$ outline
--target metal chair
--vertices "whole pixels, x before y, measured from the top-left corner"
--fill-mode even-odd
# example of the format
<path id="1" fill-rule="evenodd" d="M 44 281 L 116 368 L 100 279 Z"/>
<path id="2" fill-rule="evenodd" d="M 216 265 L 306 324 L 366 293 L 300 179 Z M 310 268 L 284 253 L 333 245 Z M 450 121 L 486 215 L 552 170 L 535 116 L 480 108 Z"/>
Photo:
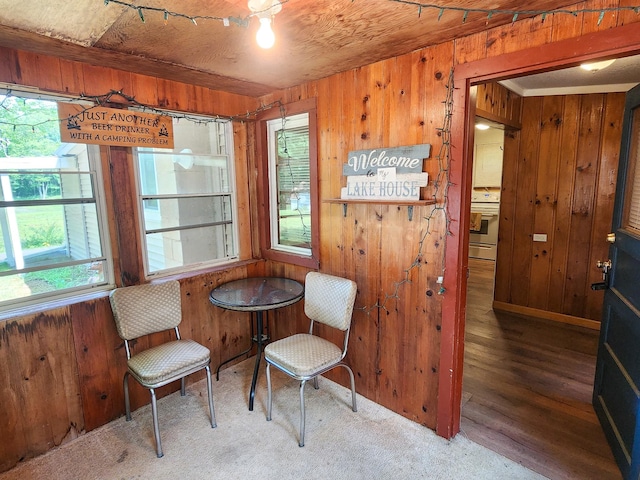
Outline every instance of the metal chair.
<path id="1" fill-rule="evenodd" d="M 209 408 L 212 428 L 216 427 L 212 393 L 212 385 L 210 369 L 210 350 L 193 340 L 181 339 L 178 327 L 182 320 L 180 286 L 179 281 L 171 281 L 159 284 L 149 284 L 118 288 L 110 293 L 110 301 L 118 333 L 124 341 L 127 357 L 128 369 L 123 378 L 126 420 L 131 421 L 128 382 L 129 375 L 150 391 L 154 432 L 158 459 L 163 456 L 158 420 L 155 389 L 174 381 L 181 380 L 181 395 L 185 396 L 185 377 L 202 369 L 206 369 Z M 174 330 L 176 339 L 141 351 L 132 356 L 129 342 L 139 337 L 168 330 Z"/>
<path id="2" fill-rule="evenodd" d="M 304 309 L 305 314 L 310 320 L 309 333 L 297 334 L 272 342 L 265 347 L 266 373 L 268 394 L 267 405 L 267 420 L 271 421 L 272 405 L 272 389 L 270 371 L 272 365 L 291 377 L 300 381 L 300 427 L 299 446 L 304 447 L 305 423 L 305 411 L 304 388 L 307 381 L 313 379 L 315 388 L 318 389 L 318 376 L 340 365 L 348 371 L 350 378 L 352 398 L 352 411 L 357 412 L 354 375 L 352 370 L 343 360 L 346 355 L 352 315 L 357 289 L 355 281 L 317 272 L 309 272 L 306 277 L 305 286 Z M 324 324 L 344 332 L 344 341 L 341 348 L 332 342 L 313 334 L 315 322 Z"/>

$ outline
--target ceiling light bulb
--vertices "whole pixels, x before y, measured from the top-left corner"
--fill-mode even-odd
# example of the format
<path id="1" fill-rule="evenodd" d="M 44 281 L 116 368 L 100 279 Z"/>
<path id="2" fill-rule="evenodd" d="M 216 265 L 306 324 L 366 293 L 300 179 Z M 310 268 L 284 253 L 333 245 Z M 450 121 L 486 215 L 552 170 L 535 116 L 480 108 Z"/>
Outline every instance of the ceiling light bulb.
<path id="1" fill-rule="evenodd" d="M 274 45 L 275 41 L 275 37 L 274 33 L 271 28 L 271 18 L 259 18 L 260 26 L 257 32 L 256 36 L 256 40 L 258 44 L 261 48 L 266 49 L 270 48 Z"/>
<path id="2" fill-rule="evenodd" d="M 478 123 L 474 126 L 476 126 L 476 129 L 481 130 L 487 130 L 491 127 L 489 125 L 481 123 Z"/>
<path id="3" fill-rule="evenodd" d="M 601 70 L 609 66 L 615 62 L 615 59 L 609 59 L 611 60 L 606 60 L 597 62 L 585 63 L 580 65 L 581 68 L 588 71 L 596 71 Z"/>

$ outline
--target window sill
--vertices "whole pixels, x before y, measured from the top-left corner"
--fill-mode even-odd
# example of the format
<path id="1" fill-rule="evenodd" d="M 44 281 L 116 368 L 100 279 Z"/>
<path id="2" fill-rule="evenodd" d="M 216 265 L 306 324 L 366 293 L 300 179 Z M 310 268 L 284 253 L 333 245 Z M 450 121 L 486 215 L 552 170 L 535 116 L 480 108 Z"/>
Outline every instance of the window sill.
<path id="1" fill-rule="evenodd" d="M 105 286 L 98 290 L 67 297 L 57 299 L 47 300 L 29 305 L 20 306 L 0 312 L 0 321 L 5 321 L 13 318 L 32 315 L 59 308 L 63 308 L 75 304 L 103 298 L 109 295 L 110 291 L 115 287 L 111 286 Z"/>

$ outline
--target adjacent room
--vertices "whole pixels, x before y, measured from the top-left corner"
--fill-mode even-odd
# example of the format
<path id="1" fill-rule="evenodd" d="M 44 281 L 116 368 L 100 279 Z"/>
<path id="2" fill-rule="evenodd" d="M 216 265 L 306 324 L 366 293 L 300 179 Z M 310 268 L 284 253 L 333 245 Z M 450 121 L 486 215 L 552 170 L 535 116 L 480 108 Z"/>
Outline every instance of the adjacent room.
<path id="1" fill-rule="evenodd" d="M 353 478 L 511 478 L 639 478 L 640 447 L 637 443 L 639 300 L 635 287 L 640 277 L 640 176 L 637 169 L 640 123 L 640 4 L 535 0 L 525 9 L 511 1 L 431 4 L 401 0 L 355 1 L 263 0 L 183 1 L 0 1 L 0 190 L 0 406 L 0 478 L 9 478 L 48 458 L 67 476 L 67 461 L 85 462 L 90 455 L 70 452 L 84 441 L 117 464 L 134 465 L 138 475 L 181 467 L 175 457 L 178 444 L 192 455 L 204 444 L 216 450 L 215 461 L 241 477 L 254 475 L 251 462 L 264 456 L 250 436 L 270 437 L 283 458 L 270 471 L 274 478 L 293 478 L 334 439 L 350 434 L 368 438 L 358 457 L 326 464 L 341 466 Z M 189 475 L 209 479 L 211 465 L 198 470 L 196 453 Z M 348 435 L 336 452 L 359 448 Z"/>

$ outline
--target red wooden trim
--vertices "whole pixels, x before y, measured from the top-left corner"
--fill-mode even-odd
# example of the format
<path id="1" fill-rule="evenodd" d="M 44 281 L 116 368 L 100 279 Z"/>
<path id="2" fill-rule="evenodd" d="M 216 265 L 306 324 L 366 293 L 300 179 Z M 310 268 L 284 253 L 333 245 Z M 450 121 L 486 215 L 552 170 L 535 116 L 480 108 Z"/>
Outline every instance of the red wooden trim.
<path id="1" fill-rule="evenodd" d="M 259 209 L 262 222 L 260 226 L 260 239 L 261 253 L 264 258 L 314 269 L 319 269 L 319 222 L 320 210 L 318 176 L 317 145 L 317 120 L 316 97 L 281 106 L 282 108 L 276 107 L 263 112 L 258 116 L 256 146 L 257 160 Z M 268 162 L 268 146 L 266 142 L 266 121 L 279 118 L 283 115 L 289 116 L 305 112 L 309 112 L 309 122 L 310 142 L 309 146 L 310 168 L 310 193 L 311 211 L 316 213 L 311 215 L 311 242 L 312 258 L 278 251 L 271 249 L 269 197 Z"/>
<path id="2" fill-rule="evenodd" d="M 448 239 L 445 260 L 445 276 L 443 286 L 446 291 L 442 305 L 441 347 L 437 423 L 436 430 L 437 434 L 449 439 L 460 431 L 460 406 L 462 390 L 468 253 L 468 229 L 462 227 L 468 224 L 471 181 L 471 159 L 472 121 L 470 85 L 554 69 L 563 66 L 572 66 L 587 60 L 604 57 L 626 56 L 640 52 L 640 29 L 636 23 L 628 25 L 478 61 L 456 66 L 454 72 L 454 110 L 452 118 L 449 174 L 451 184 L 448 196 L 448 212 L 451 220 L 450 229 L 452 236 Z"/>
<path id="3" fill-rule="evenodd" d="M 566 67 L 575 66 L 586 61 L 604 57 L 621 57 L 636 54 L 640 51 L 640 29 L 637 23 L 623 26 L 600 32 L 591 33 L 585 35 L 502 55 L 455 66 L 455 79 L 470 79 L 473 84 L 553 70 L 559 67 Z"/>

